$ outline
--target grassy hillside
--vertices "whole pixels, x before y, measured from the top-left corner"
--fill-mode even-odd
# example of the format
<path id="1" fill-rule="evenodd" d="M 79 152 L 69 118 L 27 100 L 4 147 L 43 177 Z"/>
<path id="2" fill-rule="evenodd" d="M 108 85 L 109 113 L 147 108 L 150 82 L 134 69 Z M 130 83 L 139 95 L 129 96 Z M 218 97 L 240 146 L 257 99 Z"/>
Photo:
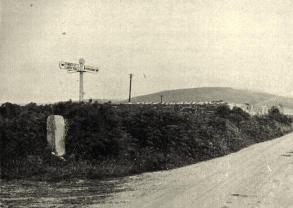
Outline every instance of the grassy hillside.
<path id="1" fill-rule="evenodd" d="M 238 103 L 249 103 L 255 105 L 266 105 L 271 106 L 280 104 L 283 104 L 285 108 L 293 109 L 293 98 L 278 96 L 272 94 L 260 92 L 251 91 L 247 90 L 242 90 L 230 88 L 218 87 L 202 87 L 204 88 L 199 88 L 181 89 L 164 91 L 147 95 L 135 97 L 131 100 L 134 102 L 160 102 L 160 95 L 163 95 L 163 101 L 168 102 L 178 102 L 189 101 L 196 102 L 205 101 L 222 100 L 227 102 Z"/>

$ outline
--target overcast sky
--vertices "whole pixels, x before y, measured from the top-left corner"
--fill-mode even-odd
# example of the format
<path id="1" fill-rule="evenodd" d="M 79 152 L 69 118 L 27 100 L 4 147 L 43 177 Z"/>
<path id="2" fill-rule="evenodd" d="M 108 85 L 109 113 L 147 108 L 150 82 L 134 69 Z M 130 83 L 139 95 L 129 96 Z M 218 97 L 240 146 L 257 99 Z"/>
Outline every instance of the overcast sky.
<path id="1" fill-rule="evenodd" d="M 59 69 L 58 64 L 60 60 L 75 62 L 82 56 L 88 65 L 98 66 L 101 70 L 97 74 L 87 73 L 84 78 L 85 98 L 127 98 L 128 94 L 129 73 L 134 73 L 133 86 L 133 95 L 140 95 L 170 89 L 212 86 L 221 86 L 262 91 L 277 94 L 293 96 L 293 0 L 285 0 L 159 0 L 99 0 L 95 1 L 75 0 L 0 0 L 0 63 L 1 69 L 0 102 L 53 102 L 61 100 L 78 99 L 78 73 L 71 74 Z"/>

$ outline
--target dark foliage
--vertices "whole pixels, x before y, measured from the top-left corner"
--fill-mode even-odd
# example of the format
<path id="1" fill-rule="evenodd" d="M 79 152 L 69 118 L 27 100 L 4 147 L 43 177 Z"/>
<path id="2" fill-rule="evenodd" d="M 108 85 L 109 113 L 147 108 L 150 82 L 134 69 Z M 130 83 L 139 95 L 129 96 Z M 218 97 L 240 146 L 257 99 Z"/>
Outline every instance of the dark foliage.
<path id="1" fill-rule="evenodd" d="M 46 174 L 61 178 L 68 177 L 100 177 L 121 175 L 172 168 L 212 158 L 233 152 L 254 143 L 278 137 L 291 130 L 292 119 L 280 113 L 277 108 L 272 108 L 267 116 L 251 116 L 239 108 L 229 109 L 227 105 L 201 107 L 201 110 L 188 112 L 180 111 L 180 106 L 168 107 L 161 105 L 152 106 L 140 105 L 118 105 L 91 103 L 80 103 L 67 102 L 51 105 L 44 105 L 38 106 L 33 103 L 23 106 L 7 103 L 3 104 L 0 109 L 1 177 L 6 178 L 28 177 L 39 175 L 46 178 Z M 66 139 L 67 162 L 63 163 L 51 157 L 46 140 L 46 117 L 51 114 L 63 115 L 67 122 L 68 129 Z"/>

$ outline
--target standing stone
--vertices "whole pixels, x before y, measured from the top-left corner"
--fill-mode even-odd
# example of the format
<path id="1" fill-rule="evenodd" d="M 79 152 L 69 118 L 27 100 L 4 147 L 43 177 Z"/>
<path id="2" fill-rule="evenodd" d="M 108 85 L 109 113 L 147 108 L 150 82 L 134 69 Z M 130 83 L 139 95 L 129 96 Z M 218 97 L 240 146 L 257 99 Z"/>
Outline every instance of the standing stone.
<path id="1" fill-rule="evenodd" d="M 65 155 L 65 122 L 63 117 L 59 115 L 49 115 L 47 119 L 47 138 L 48 144 L 51 150 L 52 154 L 57 155 L 55 156 L 61 157 Z"/>

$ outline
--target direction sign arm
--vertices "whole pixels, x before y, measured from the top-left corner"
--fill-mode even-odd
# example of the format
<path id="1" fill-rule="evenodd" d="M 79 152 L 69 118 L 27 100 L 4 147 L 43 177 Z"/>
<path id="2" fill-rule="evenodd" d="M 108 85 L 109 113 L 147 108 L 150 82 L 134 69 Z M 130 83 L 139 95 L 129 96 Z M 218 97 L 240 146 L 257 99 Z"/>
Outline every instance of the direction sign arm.
<path id="1" fill-rule="evenodd" d="M 80 67 L 79 64 L 72 63 L 68 62 L 60 61 L 59 64 L 59 68 L 62 69 L 68 70 L 71 71 L 79 71 Z"/>
<path id="2" fill-rule="evenodd" d="M 99 68 L 98 67 L 88 66 L 84 66 L 85 71 L 96 72 L 100 71 L 99 70 Z"/>

